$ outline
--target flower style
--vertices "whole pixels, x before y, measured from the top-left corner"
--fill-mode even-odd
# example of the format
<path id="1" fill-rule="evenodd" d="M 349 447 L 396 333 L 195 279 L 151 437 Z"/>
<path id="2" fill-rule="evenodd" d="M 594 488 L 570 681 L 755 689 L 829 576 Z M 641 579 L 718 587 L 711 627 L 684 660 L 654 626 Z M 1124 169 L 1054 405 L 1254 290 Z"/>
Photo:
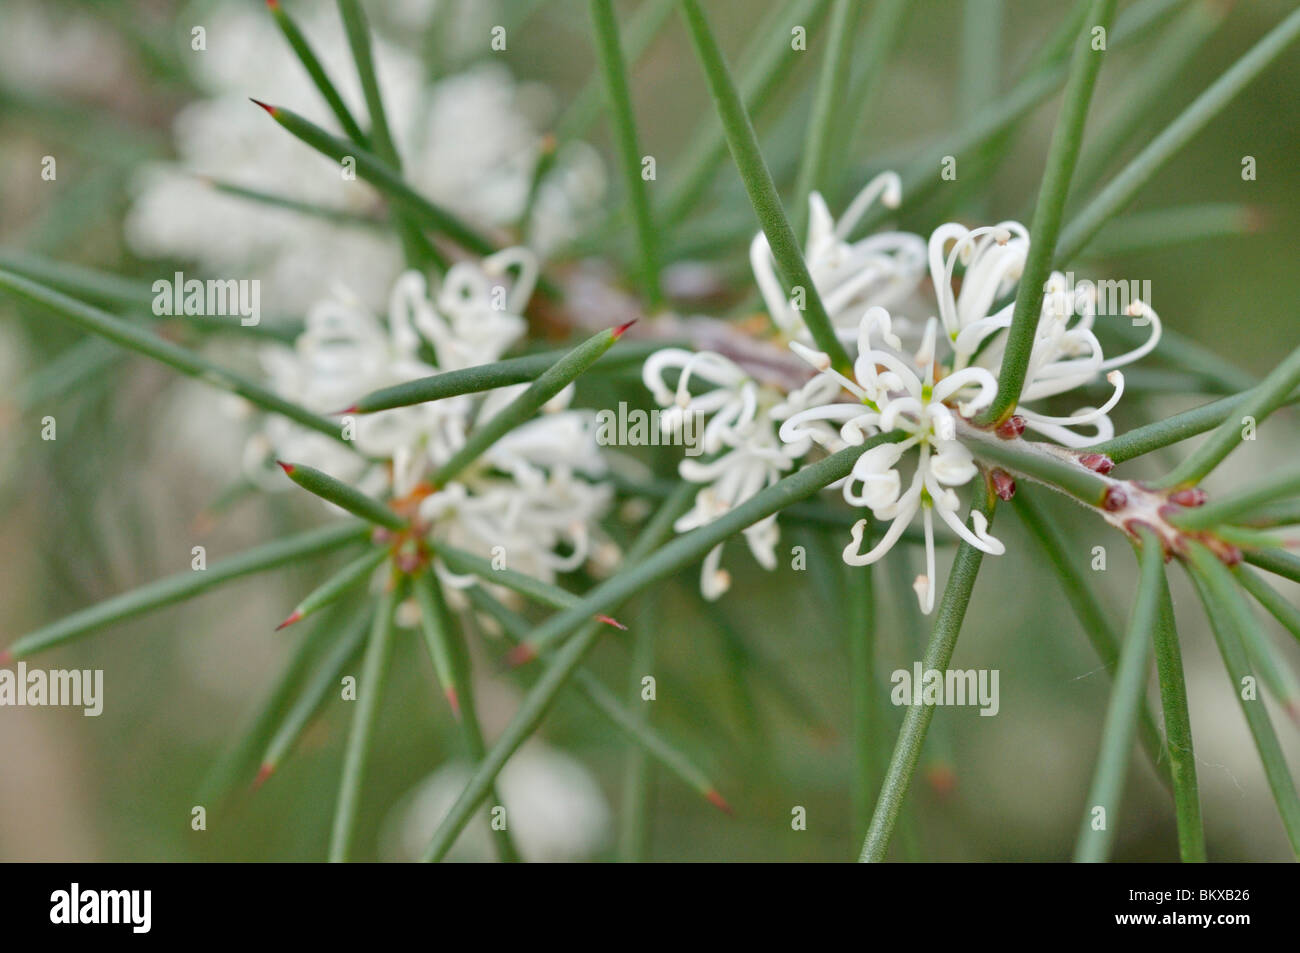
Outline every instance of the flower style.
<path id="1" fill-rule="evenodd" d="M 890 317 L 884 309 L 872 308 L 863 316 L 859 328 L 853 380 L 833 370 L 828 356 L 793 341 L 790 346 L 823 375 L 857 398 L 851 403 L 834 400 L 793 413 L 780 427 L 780 438 L 797 444 L 813 438 L 831 450 L 847 445 L 860 445 L 873 434 L 898 434 L 898 440 L 876 446 L 863 453 L 842 485 L 843 496 L 850 505 L 868 507 L 876 519 L 891 521 L 881 540 L 866 552 L 861 552 L 868 521 L 862 518 L 854 526 L 842 557 L 849 565 L 868 565 L 889 552 L 919 510 L 922 514 L 926 548 L 926 571 L 914 583 L 923 612 L 933 610 L 935 565 L 933 513 L 937 511 L 941 519 L 965 541 L 989 554 L 1002 554 L 1006 547 L 987 533 L 987 520 L 979 511 L 972 512 L 973 532 L 957 514 L 959 501 L 954 488 L 967 484 L 978 473 L 970 452 L 957 438 L 956 414 L 969 417 L 991 403 L 996 393 L 997 382 L 986 368 L 972 367 L 956 370 L 936 381 L 936 343 L 939 321 L 929 320 L 920 348 L 910 364 L 893 351 L 872 346 L 872 333 L 878 328 L 884 341 L 895 346 L 901 343 L 892 331 Z M 905 490 L 899 466 L 905 452 L 917 447 L 915 468 Z M 829 421 L 840 424 L 836 440 L 817 439 Z"/>
<path id="2" fill-rule="evenodd" d="M 804 256 L 817 291 L 838 335 L 851 342 L 863 313 L 871 306 L 894 308 L 913 294 L 925 270 L 925 245 L 921 237 L 903 232 L 881 232 L 852 243 L 847 238 L 877 198 L 887 208 L 896 208 L 901 199 L 901 184 L 897 173 L 885 172 L 872 179 L 858 194 L 838 222 L 834 221 L 821 194 L 815 191 L 809 195 L 809 227 Z M 806 343 L 813 342 L 794 300 L 786 295 L 775 272 L 775 260 L 765 234 L 760 231 L 753 239 L 750 250 L 751 266 L 772 320 L 786 337 Z"/>

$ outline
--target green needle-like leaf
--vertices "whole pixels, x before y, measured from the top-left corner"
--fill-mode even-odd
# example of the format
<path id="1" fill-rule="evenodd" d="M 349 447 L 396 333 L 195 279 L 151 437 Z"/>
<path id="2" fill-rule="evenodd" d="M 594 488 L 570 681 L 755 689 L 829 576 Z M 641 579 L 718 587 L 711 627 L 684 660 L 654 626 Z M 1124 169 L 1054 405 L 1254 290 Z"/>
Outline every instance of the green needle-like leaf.
<path id="1" fill-rule="evenodd" d="M 186 570 L 98 603 L 21 637 L 0 654 L 0 663 L 10 658 L 21 658 L 69 641 L 98 629 L 187 599 L 233 580 L 325 553 L 365 538 L 366 529 L 363 524 L 348 520 L 319 529 L 277 540 L 208 566 L 205 570 Z"/>
<path id="2" fill-rule="evenodd" d="M 1258 42 L 1189 106 L 1122 170 L 1070 223 L 1062 234 L 1056 250 L 1055 261 L 1069 262 L 1084 249 L 1105 223 L 1122 211 L 1171 157 L 1179 151 L 1245 87 L 1286 50 L 1300 34 L 1300 10 L 1296 10 Z"/>
<path id="3" fill-rule="evenodd" d="M 1196 771 L 1196 766 L 1181 655 L 1174 613 L 1166 576 L 1161 572 L 1160 617 L 1153 634 L 1157 670 L 1164 715 L 1166 742 L 1173 788 L 1180 857 L 1183 862 L 1205 862 L 1207 858 Z"/>
<path id="4" fill-rule="evenodd" d="M 461 720 L 461 703 L 462 691 L 453 660 L 453 649 L 449 643 L 452 635 L 447 624 L 446 611 L 438 581 L 426 572 L 414 577 L 412 584 L 421 612 L 421 627 L 433 667 L 456 720 Z M 477 760 L 481 756 L 480 752 L 470 754 Z"/>
<path id="5" fill-rule="evenodd" d="M 859 857 L 859 862 L 880 862 L 884 860 L 918 762 L 935 706 L 923 703 L 909 705 L 904 714 L 902 724 Z M 931 637 L 925 653 L 923 669 L 944 671 L 948 669 L 984 553 L 964 541 L 958 548 L 933 624 Z M 972 512 L 982 512 L 991 524 L 996 500 L 990 492 L 978 493 Z"/>
<path id="6" fill-rule="evenodd" d="M 829 46 L 815 92 L 801 161 L 796 178 L 794 194 L 794 216 L 797 223 L 806 223 L 808 196 L 814 189 L 826 187 L 831 180 L 828 174 L 831 167 L 831 146 L 835 130 L 842 124 L 849 104 L 844 101 L 844 92 L 848 87 L 857 20 L 862 5 L 854 0 L 834 0 L 829 23 Z M 853 108 L 860 108 L 860 102 L 854 101 Z"/>
<path id="7" fill-rule="evenodd" d="M 652 309 L 658 307 L 661 297 L 658 241 L 645 181 L 642 176 L 642 157 L 639 146 L 635 119 L 628 82 L 627 67 L 620 44 L 617 22 L 611 0 L 590 0 L 589 9 L 613 124 L 614 137 L 622 167 L 625 191 L 631 204 L 638 240 L 642 277 L 647 305 Z"/>
<path id="8" fill-rule="evenodd" d="M 1088 451 L 1106 455 L 1116 463 L 1127 461 L 1204 433 L 1231 420 L 1240 420 L 1239 412 L 1251 395 L 1250 391 L 1217 400 L 1134 429 L 1112 439 L 1088 446 Z M 1297 398 L 1293 394 L 1286 403 L 1293 403 Z"/>
<path id="9" fill-rule="evenodd" d="M 364 146 L 368 140 L 306 39 L 294 21 L 285 11 L 277 0 L 267 0 L 271 12 L 280 30 L 308 73 L 314 84 L 338 120 L 345 134 L 356 143 Z"/>
<path id="10" fill-rule="evenodd" d="M 1233 693 L 1237 696 L 1261 759 L 1266 776 L 1294 854 L 1300 858 L 1300 802 L 1284 756 L 1262 698 L 1253 693 L 1246 697 L 1248 683 L 1254 681 L 1254 675 L 1241 633 L 1242 627 L 1254 624 L 1249 611 L 1228 570 L 1208 549 L 1194 542 L 1188 545 L 1188 562 L 1189 574 L 1203 603 L 1232 684 Z"/>
<path id="11" fill-rule="evenodd" d="M 1202 203 L 1136 213 L 1112 220 L 1088 247 L 1088 256 L 1109 257 L 1133 256 L 1178 245 L 1249 235 L 1260 230 L 1262 214 L 1255 206 L 1233 203 Z M 1161 340 L 1162 357 L 1170 357 Z"/>
<path id="12" fill-rule="evenodd" d="M 1110 165 L 1125 153 L 1129 144 L 1144 139 L 1144 127 L 1153 111 L 1164 105 L 1175 82 L 1222 22 L 1228 11 L 1223 5 L 1209 2 L 1195 2 L 1187 5 L 1186 11 L 1149 51 L 1144 53 L 1141 64 L 1125 85 L 1125 94 L 1117 99 L 1114 111 L 1086 147 L 1080 159 L 1075 176 L 1076 187 L 1082 191 L 1091 189 Z"/>
<path id="13" fill-rule="evenodd" d="M 427 861 L 438 861 L 451 847 L 509 759 L 536 729 L 560 691 L 577 669 L 601 632 L 600 623 L 589 623 L 557 651 L 536 683 L 521 703 L 514 717 L 478 766 L 466 787 L 441 823 L 423 857 Z M 691 485 L 683 483 L 679 492 L 662 506 L 646 526 L 627 554 L 628 563 L 634 566 L 646 557 L 669 534 L 673 522 L 687 506 L 691 495 Z"/>
<path id="14" fill-rule="evenodd" d="M 0 288 L 20 299 L 43 308 L 89 333 L 98 335 L 124 348 L 147 356 L 184 374 L 240 396 L 262 409 L 280 415 L 349 446 L 338 425 L 291 402 L 247 378 L 211 363 L 204 358 L 110 314 L 8 271 L 0 270 Z"/>
<path id="15" fill-rule="evenodd" d="M 304 633 L 278 676 L 265 702 L 248 727 L 240 732 L 240 741 L 219 759 L 201 785 L 197 803 L 214 804 L 223 800 L 236 785 L 247 784 L 254 776 L 261 778 L 257 759 L 288 710 L 300 685 L 320 656 L 320 642 L 332 638 L 331 630 L 339 621 L 337 610 L 320 616 L 319 622 Z"/>
<path id="16" fill-rule="evenodd" d="M 1245 550 L 1244 555 L 1245 561 L 1267 571 L 1291 580 L 1300 584 L 1300 556 L 1279 550 Z"/>
<path id="17" fill-rule="evenodd" d="M 1073 171 L 1080 150 L 1084 128 L 1103 55 L 1092 47 L 1093 30 L 1099 27 L 1109 32 L 1117 0 L 1095 0 L 1076 41 L 1063 103 L 1049 147 L 1046 164 L 1030 229 L 1030 246 L 1019 283 L 1011 325 L 1008 329 L 995 400 L 981 416 L 982 423 L 1000 423 L 1012 414 L 1020 396 L 1041 314 L 1044 288 L 1050 272 Z"/>
<path id="18" fill-rule="evenodd" d="M 800 59 L 790 48 L 790 30 L 793 25 L 804 25 L 810 31 L 815 30 L 824 16 L 829 0 L 788 0 L 778 5 L 753 29 L 753 39 L 738 59 L 746 66 L 739 80 L 740 95 L 751 117 L 758 118 Z M 679 170 L 672 178 L 663 203 L 665 224 L 677 226 L 701 205 L 705 192 L 729 152 L 724 127 L 712 116 L 702 126 L 693 131 L 688 148 L 675 164 Z"/>
<path id="19" fill-rule="evenodd" d="M 255 189 L 219 180 L 208 179 L 207 184 L 218 192 L 259 204 L 294 212 L 337 224 L 374 228 L 385 226 L 385 221 L 376 215 L 318 204 L 262 190 Z"/>
<path id="20" fill-rule="evenodd" d="M 1109 859 L 1122 796 L 1152 655 L 1152 636 L 1160 621 L 1163 587 L 1163 552 L 1156 534 L 1144 528 L 1138 531 L 1141 540 L 1139 585 L 1124 640 L 1105 718 L 1095 772 L 1086 803 L 1074 855 L 1075 862 L 1104 862 Z"/>
<path id="21" fill-rule="evenodd" d="M 374 186 L 424 227 L 443 235 L 476 255 L 488 255 L 497 250 L 490 241 L 451 213 L 429 201 L 405 183 L 400 172 L 373 153 L 327 132 L 291 110 L 255 101 L 278 123 L 296 137 L 338 163 L 350 156 L 354 161 L 357 175 Z"/>
<path id="22" fill-rule="evenodd" d="M 566 355 L 568 350 L 557 350 L 504 359 L 493 363 L 446 371 L 388 387 L 367 394 L 342 413 L 369 413 L 443 399 L 464 394 L 477 393 L 512 385 L 532 382 Z M 597 366 L 602 369 L 641 363 L 649 355 L 670 343 L 666 342 L 627 341 L 617 350 L 601 359 Z"/>
<path id="23" fill-rule="evenodd" d="M 401 530 L 407 528 L 407 522 L 385 504 L 317 469 L 306 465 L 280 462 L 280 466 L 293 482 L 325 500 L 369 522 L 395 530 Z"/>
<path id="24" fill-rule="evenodd" d="M 617 728 L 691 788 L 724 810 L 729 810 L 718 794 L 716 787 L 679 747 L 650 725 L 642 722 L 591 670 L 578 666 L 572 676 L 575 690 L 596 710 L 602 714 Z M 530 630 L 527 620 L 506 608 L 481 586 L 469 589 L 469 596 L 475 607 L 487 613 L 500 624 L 507 639 L 517 645 L 523 642 Z"/>
<path id="25" fill-rule="evenodd" d="M 291 614 L 276 627 L 278 631 L 298 622 L 326 606 L 334 603 L 351 588 L 369 578 L 372 572 L 389 554 L 386 548 L 377 546 L 341 568 L 299 602 Z"/>
<path id="26" fill-rule="evenodd" d="M 1219 427 L 1171 472 L 1155 482 L 1156 487 L 1184 487 L 1196 484 L 1242 443 L 1242 419 L 1250 417 L 1258 427 L 1268 415 L 1284 403 L 1300 383 L 1300 346 L 1274 368 Z"/>
<path id="27" fill-rule="evenodd" d="M 787 289 L 803 288 L 805 301 L 804 321 L 817 346 L 830 357 L 833 366 L 842 372 L 851 372 L 851 362 L 828 316 L 786 215 L 769 170 L 762 156 L 753 126 L 707 19 L 697 0 L 682 0 L 682 7 L 696 52 L 701 62 L 733 156 L 759 221 L 770 245 L 780 275 Z"/>
<path id="28" fill-rule="evenodd" d="M 629 325 L 624 325 L 599 332 L 569 352 L 534 380 L 528 388 L 489 420 L 474 430 L 461 448 L 434 473 L 431 479 L 435 486 L 444 486 L 476 460 L 503 436 L 535 416 L 544 405 L 585 371 L 617 342 Z"/>
<path id="29" fill-rule="evenodd" d="M 1036 490 L 1018 486 L 1014 500 L 1014 508 L 1031 534 L 1041 546 L 1057 576 L 1083 631 L 1103 665 L 1112 672 L 1117 668 L 1120 652 L 1119 641 L 1106 611 L 1100 603 L 1094 590 L 1085 584 L 1082 571 L 1070 556 L 1070 546 L 1064 531 L 1049 515 Z M 1157 777 L 1167 786 L 1171 781 L 1165 748 L 1149 706 L 1143 701 L 1139 717 L 1139 739 Z"/>
<path id="30" fill-rule="evenodd" d="M 1239 565 L 1234 568 L 1234 573 L 1245 589 L 1281 624 L 1300 642 L 1300 610 L 1290 602 L 1257 573 L 1244 566 Z"/>
<path id="31" fill-rule="evenodd" d="M 1181 528 L 1195 530 L 1207 529 L 1221 523 L 1228 523 L 1264 504 L 1270 503 L 1281 497 L 1294 495 L 1300 493 L 1300 473 L 1292 470 L 1275 474 L 1258 483 L 1224 499 L 1214 500 L 1196 508 L 1186 510 L 1170 517 L 1170 521 Z"/>
<path id="32" fill-rule="evenodd" d="M 382 695 L 391 653 L 396 609 L 401 597 L 403 586 L 399 579 L 394 579 L 392 587 L 383 595 L 367 642 L 360 675 L 357 682 L 352 723 L 345 750 L 340 785 L 328 853 L 330 863 L 345 862 L 349 859 L 356 823 L 364 774 L 373 740 L 374 727 Z"/>
<path id="33" fill-rule="evenodd" d="M 343 633 L 329 648 L 304 684 L 300 693 L 272 733 L 263 753 L 256 783 L 264 783 L 278 768 L 297 742 L 308 724 L 329 696 L 336 691 L 345 670 L 357 657 L 374 622 L 373 608 L 366 604 L 343 628 Z"/>

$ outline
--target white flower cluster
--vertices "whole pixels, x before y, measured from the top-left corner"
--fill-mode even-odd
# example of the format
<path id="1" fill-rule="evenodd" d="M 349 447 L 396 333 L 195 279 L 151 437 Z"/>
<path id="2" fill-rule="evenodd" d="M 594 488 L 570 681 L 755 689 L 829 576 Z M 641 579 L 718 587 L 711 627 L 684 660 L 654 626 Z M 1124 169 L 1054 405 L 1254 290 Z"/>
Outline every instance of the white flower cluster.
<path id="1" fill-rule="evenodd" d="M 143 172 L 125 227 L 129 243 L 140 256 L 190 258 L 211 274 L 243 274 L 264 281 L 264 305 L 274 311 L 303 311 L 330 280 L 340 280 L 368 305 L 378 306 L 403 266 L 401 248 L 388 228 L 310 214 L 227 194 L 206 179 L 354 215 L 376 215 L 384 206 L 369 184 L 343 175 L 339 165 L 272 124 L 247 98 L 269 98 L 337 135 L 338 124 L 265 10 L 227 4 L 207 16 L 207 50 L 191 60 L 195 83 L 209 95 L 186 105 L 173 122 L 178 163 L 154 165 Z M 419 58 L 376 36 L 373 51 L 390 125 L 412 187 L 480 228 L 515 226 L 525 211 L 534 171 L 544 149 L 543 127 L 555 109 L 550 93 L 538 84 L 516 83 L 505 66 L 495 63 L 470 66 L 429 85 Z M 539 187 L 527 229 L 527 244 L 542 255 L 575 236 L 604 191 L 604 169 L 594 149 L 577 142 L 564 145 Z M 327 3 L 294 10 L 298 23 L 350 111 L 364 125 L 366 112 L 355 67 L 335 8 Z"/>
<path id="2" fill-rule="evenodd" d="M 462 447 L 468 435 L 509 404 L 528 385 L 515 385 L 479 395 L 464 395 L 353 417 L 352 450 L 326 436 L 281 418 L 271 418 L 247 446 L 245 466 L 250 476 L 269 487 L 284 487 L 283 479 L 269 478 L 277 459 L 310 465 L 374 494 L 413 501 L 420 525 L 437 540 L 487 557 L 505 553 L 510 567 L 548 582 L 608 550 L 597 522 L 610 506 L 612 491 L 596 440 L 594 412 L 567 409 L 571 388 L 554 398 L 539 417 L 513 430 L 446 486 L 430 487 L 426 479 Z M 509 248 L 479 262 L 456 263 L 432 297 L 421 274 L 405 272 L 392 287 L 386 322 L 378 318 L 361 302 L 338 294 L 313 306 L 294 348 L 269 347 L 262 356 L 273 389 L 316 413 L 337 414 L 368 392 L 417 378 L 497 360 L 526 333 L 523 311 L 537 278 L 537 258 L 525 248 Z M 472 582 L 440 570 L 453 586 Z"/>
<path id="3" fill-rule="evenodd" d="M 881 433 L 896 438 L 862 454 L 849 477 L 833 485 L 850 505 L 866 508 L 889 528 L 867 546 L 869 520 L 858 520 L 842 558 L 851 565 L 871 564 L 889 551 L 920 512 L 926 544 L 926 570 L 914 584 L 923 611 L 933 611 L 935 587 L 934 513 L 963 540 L 992 555 L 1005 551 L 978 511 L 967 527 L 956 492 L 979 472 L 970 449 L 960 441 L 961 419 L 973 417 L 992 403 L 1029 240 L 1027 230 L 1015 221 L 971 230 L 957 223 L 942 224 L 929 238 L 888 231 L 850 243 L 853 229 L 874 200 L 893 208 L 900 200 L 898 176 L 887 172 L 868 183 L 836 225 L 819 194 L 812 194 L 805 261 L 836 333 L 854 358 L 852 378 L 832 368 L 829 355 L 814 349 L 798 300 L 782 290 L 766 238 L 760 232 L 750 248 L 754 274 L 780 338 L 818 373 L 810 382 L 792 391 L 756 381 L 738 364 L 715 352 L 663 351 L 646 360 L 643 377 L 658 404 L 681 409 L 664 417 L 666 427 L 679 426 L 686 412 L 708 416 L 703 449 L 717 456 L 705 461 L 683 460 L 680 475 L 703 486 L 692 510 L 676 526 L 681 531 L 709 522 L 795 469 L 815 444 L 832 453 Z M 1128 312 L 1152 328 L 1142 347 L 1107 360 L 1093 331 L 1097 302 L 1090 286 L 1072 293 L 1062 275 L 1054 273 L 1045 290 L 1040 318 L 1018 410 L 1027 427 L 1070 447 L 1083 447 L 1114 434 L 1108 414 L 1123 393 L 1123 376 L 1115 369 L 1147 354 L 1158 342 L 1161 323 L 1148 304 L 1136 301 Z M 1102 407 L 1084 407 L 1067 416 L 1053 416 L 1022 406 L 1091 384 L 1103 373 L 1115 390 Z M 762 565 L 773 569 L 778 531 L 773 516 L 745 531 L 751 550 Z M 705 566 L 701 591 L 715 599 L 728 586 L 715 548 Z M 927 264 L 934 297 L 928 317 L 921 288 Z M 668 369 L 678 372 L 675 389 L 664 378 Z M 962 265 L 959 290 L 954 292 L 957 266 Z"/>

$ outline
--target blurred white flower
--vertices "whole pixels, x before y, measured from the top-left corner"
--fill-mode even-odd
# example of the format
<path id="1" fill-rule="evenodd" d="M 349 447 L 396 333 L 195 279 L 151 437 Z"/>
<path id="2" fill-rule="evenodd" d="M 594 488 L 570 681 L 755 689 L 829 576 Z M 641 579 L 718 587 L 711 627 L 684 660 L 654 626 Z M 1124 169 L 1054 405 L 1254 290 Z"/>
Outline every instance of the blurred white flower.
<path id="1" fill-rule="evenodd" d="M 67 4 L 55 5 L 42 0 L 8 0 L 0 6 L 0 79 L 14 87 L 46 93 L 92 97 L 103 95 L 105 91 L 120 88 L 127 75 L 127 57 L 117 34 L 98 18 L 69 8 Z"/>
<path id="2" fill-rule="evenodd" d="M 196 81 L 210 95 L 184 107 L 173 122 L 178 163 L 153 165 L 142 173 L 125 227 L 129 243 L 140 256 L 193 259 L 208 273 L 242 273 L 263 280 L 263 303 L 270 311 L 303 311 L 332 280 L 343 283 L 366 306 L 378 306 L 404 264 L 400 246 L 389 227 L 327 219 L 227 194 L 214 188 L 205 178 L 349 213 L 378 213 L 384 205 L 366 182 L 343 178 L 337 164 L 272 124 L 247 98 L 269 99 L 338 134 L 338 124 L 269 16 L 255 8 L 224 6 L 207 16 L 207 52 L 191 59 Z M 514 226 L 525 209 L 530 184 L 544 144 L 541 130 L 554 108 L 539 84 L 517 84 L 502 64 L 480 65 L 427 86 L 424 68 L 416 57 L 376 35 L 374 58 L 393 135 L 410 181 L 429 198 L 483 227 Z M 603 168 L 592 150 L 576 142 L 565 147 L 542 182 L 526 238 L 544 252 L 572 237 L 605 188 Z M 336 10 L 331 3 L 295 10 L 296 20 L 351 111 L 364 125 L 366 113 L 355 68 Z"/>
<path id="3" fill-rule="evenodd" d="M 594 859 L 610 842 L 612 815 L 607 799 L 591 773 L 574 757 L 537 740 L 521 748 L 508 762 L 498 777 L 497 788 L 503 805 L 487 805 L 466 828 L 447 856 L 451 861 L 486 862 L 496 858 L 491 838 L 496 836 L 489 827 L 491 808 L 503 807 L 507 829 L 522 859 L 529 862 L 576 862 Z M 473 766 L 462 762 L 451 762 L 434 771 L 393 809 L 380 832 L 380 855 L 387 861 L 408 862 L 420 859 L 438 827 L 471 777 Z"/>

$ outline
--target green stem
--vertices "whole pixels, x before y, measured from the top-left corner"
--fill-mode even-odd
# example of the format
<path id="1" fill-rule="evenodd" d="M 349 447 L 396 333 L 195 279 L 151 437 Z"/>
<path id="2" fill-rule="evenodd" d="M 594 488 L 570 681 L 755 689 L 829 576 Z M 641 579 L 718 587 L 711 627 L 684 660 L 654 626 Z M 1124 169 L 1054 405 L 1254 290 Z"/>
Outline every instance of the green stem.
<path id="1" fill-rule="evenodd" d="M 1074 856 L 1076 862 L 1097 863 L 1109 860 L 1139 714 L 1142 706 L 1152 651 L 1152 634 L 1160 620 L 1163 582 L 1163 552 L 1158 538 L 1150 530 L 1140 528 L 1140 575 L 1137 593 L 1120 653 L 1119 663 L 1106 713 L 1096 766 L 1077 840 Z"/>
<path id="2" fill-rule="evenodd" d="M 770 172 L 762 156 L 754 129 L 707 19 L 697 0 L 682 0 L 682 8 L 696 53 L 702 64 L 731 151 L 759 221 L 767 238 L 780 275 L 788 290 L 803 289 L 805 301 L 804 321 L 817 346 L 830 357 L 833 366 L 843 373 L 851 373 L 851 362 L 832 325 L 785 213 Z"/>
<path id="3" fill-rule="evenodd" d="M 235 579 L 254 574 L 334 550 L 365 538 L 366 529 L 363 524 L 349 520 L 252 548 L 241 554 L 208 566 L 205 570 L 186 570 L 111 598 L 65 617 L 57 622 L 33 631 L 15 641 L 2 656 L 21 658 L 67 642 L 98 629 L 185 600 Z"/>
<path id="4" fill-rule="evenodd" d="M 856 843 L 866 835 L 875 776 L 877 772 L 876 759 L 880 749 L 880 692 L 875 670 L 876 630 L 875 596 L 872 580 L 872 566 L 862 567 L 845 567 L 850 593 L 849 618 L 849 654 L 853 728 L 853 772 L 851 788 L 851 801 L 854 821 L 853 834 Z"/>
<path id="5" fill-rule="evenodd" d="M 1065 230 L 1056 249 L 1056 261 L 1068 262 L 1084 249 L 1105 223 L 1124 209 L 1168 160 L 1185 146 L 1254 79 L 1287 49 L 1300 33 L 1300 9 L 1290 15 L 1258 42 L 1189 106 L 1144 149 L 1073 219 Z"/>
<path id="6" fill-rule="evenodd" d="M 1111 482 L 1097 473 L 1057 453 L 1054 445 L 1030 441 L 1019 438 L 1005 440 L 988 431 L 963 427 L 962 440 L 976 457 L 1006 470 L 1015 475 L 1027 477 L 1057 489 L 1092 507 L 1098 507 L 1102 505 Z"/>
<path id="7" fill-rule="evenodd" d="M 395 579 L 391 588 L 383 595 L 367 642 L 360 676 L 357 681 L 355 707 L 351 727 L 345 750 L 339 790 L 327 859 L 332 863 L 345 862 L 349 859 L 359 807 L 362 782 L 373 741 L 374 728 L 384 686 L 391 651 L 396 609 L 401 597 L 401 583 Z"/>
<path id="8" fill-rule="evenodd" d="M 891 836 L 900 814 L 916 768 L 935 706 L 925 703 L 908 705 L 859 858 L 860 862 L 882 862 L 885 858 Z M 984 553 L 964 541 L 958 548 L 933 625 L 923 664 L 925 670 L 946 670 L 950 662 Z M 991 524 L 996 499 L 987 493 L 979 493 L 974 510 L 984 514 Z"/>
<path id="9" fill-rule="evenodd" d="M 1043 290 L 1050 273 L 1073 170 L 1078 157 L 1089 107 L 1103 57 L 1092 45 L 1093 30 L 1099 27 L 1109 31 L 1117 0 L 1095 0 L 1076 43 L 1063 103 L 1049 147 L 1046 164 L 1030 229 L 1030 245 L 1019 285 L 998 378 L 998 391 L 993 403 L 982 415 L 982 423 L 1000 423 L 1012 414 L 1021 393 L 1042 310 Z"/>
<path id="10" fill-rule="evenodd" d="M 645 181 L 642 176 L 642 161 L 627 74 L 627 67 L 620 43 L 617 22 L 611 0 L 590 0 L 589 8 L 600 62 L 612 115 L 614 136 L 622 165 L 625 189 L 630 200 L 638 238 L 645 295 L 648 307 L 653 310 L 659 306 L 661 297 L 658 242 Z"/>

